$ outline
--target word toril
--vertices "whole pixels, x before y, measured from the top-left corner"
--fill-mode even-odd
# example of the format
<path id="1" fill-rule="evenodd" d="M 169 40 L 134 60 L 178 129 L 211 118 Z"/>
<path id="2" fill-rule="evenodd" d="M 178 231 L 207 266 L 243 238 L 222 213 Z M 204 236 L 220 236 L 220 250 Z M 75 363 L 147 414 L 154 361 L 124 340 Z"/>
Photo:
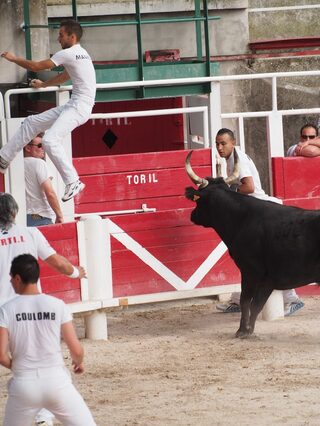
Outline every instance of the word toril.
<path id="1" fill-rule="evenodd" d="M 137 185 L 137 184 L 156 183 L 158 183 L 158 181 L 155 173 L 149 173 L 147 174 L 143 174 L 127 175 L 126 178 L 128 182 L 129 185 L 133 184 Z"/>

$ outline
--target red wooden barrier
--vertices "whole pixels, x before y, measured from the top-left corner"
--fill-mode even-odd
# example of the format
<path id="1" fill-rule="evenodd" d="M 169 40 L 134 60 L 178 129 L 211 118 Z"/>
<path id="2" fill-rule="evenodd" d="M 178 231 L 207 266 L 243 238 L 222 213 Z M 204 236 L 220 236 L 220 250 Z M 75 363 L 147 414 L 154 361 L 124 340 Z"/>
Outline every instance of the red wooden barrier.
<path id="1" fill-rule="evenodd" d="M 299 157 L 290 157 L 286 158 L 281 157 L 277 158 L 272 158 L 273 188 L 275 196 L 282 199 L 284 204 L 309 209 L 320 209 L 320 182 L 318 174 L 320 169 L 320 157 L 309 158 Z M 320 286 L 305 286 L 297 289 L 298 294 L 311 295 L 320 295 Z"/>
<path id="2" fill-rule="evenodd" d="M 284 158 L 272 158 L 273 182 L 274 195 L 284 200 L 284 204 L 310 209 L 320 209 L 320 183 L 318 173 L 320 166 L 320 157 L 309 158 L 299 157 L 292 157 Z"/>
<path id="3" fill-rule="evenodd" d="M 158 293 L 176 290 L 175 285 L 179 284 L 179 289 L 189 289 L 218 285 L 240 283 L 239 270 L 226 253 L 220 259 L 212 261 L 212 266 L 203 278 L 197 270 L 222 241 L 213 230 L 193 225 L 190 220 L 190 214 L 195 205 L 184 197 L 185 187 L 192 185 L 184 169 L 187 151 L 163 152 L 102 157 L 74 159 L 74 164 L 82 180 L 88 186 L 76 199 L 76 212 L 80 213 L 129 209 L 140 209 L 142 204 L 158 209 L 153 213 L 107 216 L 118 228 L 111 239 L 112 276 L 114 297 L 122 297 L 136 295 Z M 192 158 L 193 169 L 200 176 L 211 176 L 211 149 L 203 149 L 194 151 Z M 128 246 L 116 239 L 118 234 L 122 235 Z M 158 265 L 165 270 L 163 275 L 156 271 Z M 188 283 L 189 278 L 195 274 L 193 284 Z M 172 273 L 173 277 L 170 283 L 166 277 Z M 132 247 L 138 244 L 138 249 L 132 252 Z M 148 259 L 143 258 L 147 252 Z"/>
<path id="4" fill-rule="evenodd" d="M 197 276 L 198 270 L 221 241 L 217 234 L 213 230 L 193 225 L 190 220 L 190 214 L 193 208 L 188 208 L 131 216 L 127 215 L 109 218 L 113 222 L 117 224 L 126 234 L 125 238 L 132 239 L 142 247 L 142 255 L 146 249 L 155 259 L 151 258 L 147 264 L 139 258 L 140 249 L 135 254 L 114 238 L 111 238 L 113 286 L 115 298 L 143 294 L 149 294 L 175 290 L 174 286 L 153 270 L 155 262 L 159 262 L 170 271 L 183 281 L 181 290 L 189 290 L 193 288 L 210 287 L 216 285 L 240 283 L 239 271 L 231 259 L 226 253 L 210 268 L 203 278 Z M 195 274 L 193 287 L 189 288 L 188 281 L 193 274 Z"/>
<path id="5" fill-rule="evenodd" d="M 72 279 L 58 273 L 45 263 L 40 261 L 41 274 L 40 278 L 43 291 L 60 298 L 68 303 L 81 301 L 80 280 Z M 41 231 L 56 251 L 67 258 L 72 264 L 79 265 L 78 245 L 76 223 L 67 223 L 65 224 L 59 224 L 52 226 L 45 226 L 41 227 Z"/>
<path id="6" fill-rule="evenodd" d="M 190 207 L 190 202 L 184 198 L 185 187 L 190 185 L 191 183 L 185 172 L 184 163 L 187 151 L 172 151 L 170 152 L 163 152 L 102 157 L 74 159 L 74 164 L 83 182 L 87 185 L 85 190 L 77 197 L 75 209 L 77 213 L 135 209 L 140 209 L 142 203 L 147 203 L 148 207 L 154 207 L 158 210 L 169 210 L 184 207 Z M 192 164 L 195 172 L 202 176 L 211 176 L 211 153 L 209 149 L 194 151 L 192 158 Z"/>
<path id="7" fill-rule="evenodd" d="M 0 192 L 4 192 L 5 191 L 4 186 L 4 175 L 2 174 L 0 174 Z"/>

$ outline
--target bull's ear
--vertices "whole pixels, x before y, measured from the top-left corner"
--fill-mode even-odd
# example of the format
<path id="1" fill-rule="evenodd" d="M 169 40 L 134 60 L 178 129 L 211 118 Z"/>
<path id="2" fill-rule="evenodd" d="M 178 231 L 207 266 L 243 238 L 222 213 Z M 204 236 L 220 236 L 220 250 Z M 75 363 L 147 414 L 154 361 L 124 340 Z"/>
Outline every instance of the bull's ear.
<path id="1" fill-rule="evenodd" d="M 187 199 L 194 201 L 197 201 L 200 197 L 199 192 L 197 190 L 192 187 L 187 187 L 185 191 L 185 195 Z"/>

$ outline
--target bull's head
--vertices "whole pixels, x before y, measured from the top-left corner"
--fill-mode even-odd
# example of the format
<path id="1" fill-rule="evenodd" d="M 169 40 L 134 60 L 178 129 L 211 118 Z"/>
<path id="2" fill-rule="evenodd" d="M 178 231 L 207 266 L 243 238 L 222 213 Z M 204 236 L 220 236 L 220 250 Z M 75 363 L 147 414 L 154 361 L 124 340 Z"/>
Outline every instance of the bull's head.
<path id="1" fill-rule="evenodd" d="M 225 184 L 230 185 L 234 183 L 238 180 L 239 176 L 239 158 L 235 149 L 234 151 L 234 169 L 231 175 L 224 179 L 201 178 L 195 174 L 191 166 L 190 161 L 191 156 L 194 151 L 190 151 L 186 157 L 185 166 L 186 171 L 192 182 L 198 186 L 198 190 L 193 189 L 195 188 L 190 187 L 186 189 L 186 197 L 191 200 L 196 201 L 200 198 L 200 194 L 201 190 L 207 187 L 211 182 L 220 183 L 225 182 Z"/>

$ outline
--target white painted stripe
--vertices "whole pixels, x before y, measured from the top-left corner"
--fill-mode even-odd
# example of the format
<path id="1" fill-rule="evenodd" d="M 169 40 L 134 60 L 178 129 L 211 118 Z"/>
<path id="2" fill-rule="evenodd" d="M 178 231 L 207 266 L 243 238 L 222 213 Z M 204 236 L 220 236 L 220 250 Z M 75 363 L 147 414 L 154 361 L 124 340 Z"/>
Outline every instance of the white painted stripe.
<path id="1" fill-rule="evenodd" d="M 178 290 L 185 290 L 185 282 L 169 269 L 138 243 L 131 237 L 122 230 L 119 226 L 114 223 L 109 219 L 105 219 L 109 221 L 109 229 L 111 230 L 112 236 L 124 245 L 127 249 L 131 251 L 139 258 L 156 272 L 163 278 L 171 285 Z"/>
<path id="2" fill-rule="evenodd" d="M 286 6 L 272 7 L 258 8 L 254 8 L 248 9 L 248 13 L 270 12 L 284 11 L 293 10 L 314 9 L 318 9 L 320 8 L 320 4 L 317 4 L 313 5 L 308 5 Z"/>
<path id="3" fill-rule="evenodd" d="M 188 280 L 186 284 L 185 289 L 194 289 L 201 281 L 223 255 L 227 250 L 227 246 L 221 241 L 195 272 L 193 274 Z"/>
<path id="4" fill-rule="evenodd" d="M 222 241 L 218 245 L 204 261 L 200 266 L 186 282 L 179 277 L 156 258 L 126 233 L 117 225 L 109 219 L 105 219 L 108 223 L 108 228 L 114 238 L 115 238 L 124 245 L 127 249 L 131 251 L 139 258 L 163 278 L 177 290 L 191 290 L 195 288 L 209 271 L 217 262 L 226 251 L 228 249 Z"/>

